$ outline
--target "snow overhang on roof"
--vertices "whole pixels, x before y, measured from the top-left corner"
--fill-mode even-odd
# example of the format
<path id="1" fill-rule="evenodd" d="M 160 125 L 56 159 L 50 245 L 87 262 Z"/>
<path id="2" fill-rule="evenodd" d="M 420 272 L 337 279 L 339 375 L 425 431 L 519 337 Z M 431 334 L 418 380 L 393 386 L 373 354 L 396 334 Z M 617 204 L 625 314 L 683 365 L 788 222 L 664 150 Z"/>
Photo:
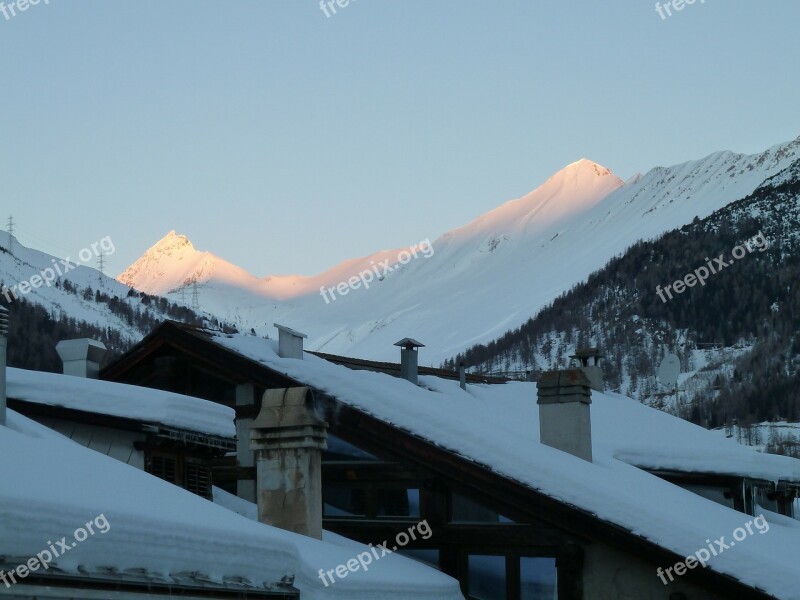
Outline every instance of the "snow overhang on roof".
<path id="1" fill-rule="evenodd" d="M 12 368 L 7 370 L 7 389 L 9 398 L 42 406 L 59 407 L 70 410 L 130 420 L 138 423 L 154 425 L 168 437 L 184 439 L 219 447 L 229 447 L 235 437 L 234 410 L 219 404 L 201 399 L 155 389 L 71 376 Z"/>

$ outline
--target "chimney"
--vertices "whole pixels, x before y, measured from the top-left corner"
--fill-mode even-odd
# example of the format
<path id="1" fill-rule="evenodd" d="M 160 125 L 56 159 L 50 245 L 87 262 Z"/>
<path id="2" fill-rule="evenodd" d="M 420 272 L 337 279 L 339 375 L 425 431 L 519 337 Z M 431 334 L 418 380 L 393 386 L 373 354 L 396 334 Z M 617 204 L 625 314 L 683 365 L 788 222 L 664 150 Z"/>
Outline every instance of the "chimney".
<path id="1" fill-rule="evenodd" d="M 461 389 L 466 390 L 466 368 L 464 362 L 460 362 L 459 367 L 459 380 Z"/>
<path id="2" fill-rule="evenodd" d="M 296 331 L 290 328 L 274 323 L 279 332 L 279 344 L 278 355 L 282 358 L 290 358 L 303 360 L 303 349 L 304 344 L 303 340 L 308 337 L 307 335 Z"/>
<path id="3" fill-rule="evenodd" d="M 261 411 L 251 425 L 250 449 L 255 452 L 256 464 L 256 500 L 260 522 L 321 540 L 322 527 L 321 454 L 327 447 L 327 424 L 318 417 L 314 408 L 313 394 L 308 387 L 269 389 L 263 394 Z"/>
<path id="4" fill-rule="evenodd" d="M 591 462 L 592 458 L 591 422 L 590 411 L 591 397 L 590 380 L 580 368 L 561 371 L 551 371 L 543 374 L 537 383 L 540 429 L 540 439 L 542 443 Z"/>
<path id="5" fill-rule="evenodd" d="M 404 338 L 393 345 L 401 347 L 401 377 L 416 385 L 418 384 L 418 348 L 425 345 L 411 338 Z"/>
<path id="6" fill-rule="evenodd" d="M 604 382 L 602 370 L 598 363 L 603 357 L 598 348 L 578 348 L 569 358 L 580 361 L 580 368 L 586 375 L 589 380 L 591 389 L 602 393 L 604 390 Z"/>
<path id="7" fill-rule="evenodd" d="M 0 425 L 6 425 L 6 410 L 7 406 L 6 387 L 7 344 L 8 332 L 8 311 L 2 306 L 0 306 Z"/>
<path id="8" fill-rule="evenodd" d="M 57 344 L 56 349 L 63 363 L 63 374 L 68 375 L 94 379 L 99 379 L 100 364 L 107 351 L 105 345 L 101 342 L 86 338 L 81 339 L 63 340 Z"/>

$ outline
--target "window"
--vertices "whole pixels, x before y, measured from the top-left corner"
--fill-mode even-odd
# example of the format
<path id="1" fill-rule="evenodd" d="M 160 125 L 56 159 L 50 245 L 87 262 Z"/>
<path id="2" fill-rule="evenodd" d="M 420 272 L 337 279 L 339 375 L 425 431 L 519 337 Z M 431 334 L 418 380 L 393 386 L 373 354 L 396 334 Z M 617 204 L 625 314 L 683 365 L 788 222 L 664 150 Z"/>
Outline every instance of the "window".
<path id="1" fill-rule="evenodd" d="M 403 549 L 398 551 L 399 554 L 421 562 L 429 566 L 439 569 L 439 550 L 435 549 Z"/>
<path id="2" fill-rule="evenodd" d="M 328 486 L 323 489 L 323 514 L 327 517 L 363 517 L 367 516 L 367 497 L 366 490 L 362 488 L 346 486 Z"/>
<path id="3" fill-rule="evenodd" d="M 350 461 L 354 462 L 373 461 L 379 461 L 379 459 L 373 455 L 332 434 L 328 434 L 327 441 L 327 450 L 323 452 L 323 462 L 336 461 Z"/>
<path id="4" fill-rule="evenodd" d="M 759 508 L 776 513 L 780 512 L 779 510 L 776 493 L 770 488 L 762 486 L 754 488 L 755 503 Z M 754 512 L 758 514 L 758 509 L 754 506 Z"/>
<path id="5" fill-rule="evenodd" d="M 210 465 L 195 457 L 187 459 L 181 456 L 159 453 L 146 456 L 145 467 L 146 472 L 166 481 L 172 483 L 207 499 L 211 499 L 212 479 Z"/>
<path id="6" fill-rule="evenodd" d="M 204 464 L 192 462 L 187 462 L 185 466 L 185 488 L 189 491 L 205 498 L 211 499 L 211 476 L 210 469 Z"/>
<path id="7" fill-rule="evenodd" d="M 416 488 L 388 487 L 367 487 L 363 484 L 359 485 L 331 484 L 323 487 L 323 513 L 325 517 L 347 517 L 399 519 L 419 519 L 421 515 L 420 500 L 420 490 Z"/>
<path id="8" fill-rule="evenodd" d="M 169 457 L 161 455 L 154 455 L 149 458 L 147 471 L 155 476 L 171 483 L 176 483 L 176 459 L 173 457 Z"/>
<path id="9" fill-rule="evenodd" d="M 380 517 L 420 517 L 420 493 L 419 489 L 377 489 L 377 498 L 376 515 Z"/>
<path id="10" fill-rule="evenodd" d="M 451 495 L 451 509 L 450 522 L 455 523 L 496 523 L 501 524 L 514 523 L 511 519 L 487 507 L 472 499 L 454 492 Z"/>
<path id="11" fill-rule="evenodd" d="M 531 557 L 520 557 L 520 600 L 557 600 L 557 574 L 555 558 Z"/>
<path id="12" fill-rule="evenodd" d="M 507 600 L 506 560 L 505 556 L 477 555 L 469 555 L 468 560 L 468 576 L 469 596 L 470 600 Z"/>

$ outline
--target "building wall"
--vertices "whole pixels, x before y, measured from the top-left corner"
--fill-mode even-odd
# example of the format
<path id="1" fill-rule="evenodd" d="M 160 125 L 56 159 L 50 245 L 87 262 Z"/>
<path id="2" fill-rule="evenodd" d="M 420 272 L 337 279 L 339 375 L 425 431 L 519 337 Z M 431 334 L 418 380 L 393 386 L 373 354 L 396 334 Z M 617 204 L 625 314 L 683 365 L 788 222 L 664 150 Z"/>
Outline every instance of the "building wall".
<path id="1" fill-rule="evenodd" d="M 674 582 L 664 585 L 656 573 L 657 566 L 602 544 L 592 544 L 584 547 L 584 566 L 583 570 L 584 590 L 584 598 L 595 600 L 668 600 L 671 594 L 681 592 L 686 595 L 687 600 L 721 600 L 725 598 L 695 586 L 683 578 L 676 577 Z"/>
<path id="2" fill-rule="evenodd" d="M 146 433 L 127 431 L 100 426 L 95 426 L 62 419 L 44 418 L 36 418 L 41 424 L 54 430 L 84 446 L 142 470 L 145 468 L 145 459 L 143 451 L 137 450 L 134 446 L 134 442 L 147 440 Z"/>

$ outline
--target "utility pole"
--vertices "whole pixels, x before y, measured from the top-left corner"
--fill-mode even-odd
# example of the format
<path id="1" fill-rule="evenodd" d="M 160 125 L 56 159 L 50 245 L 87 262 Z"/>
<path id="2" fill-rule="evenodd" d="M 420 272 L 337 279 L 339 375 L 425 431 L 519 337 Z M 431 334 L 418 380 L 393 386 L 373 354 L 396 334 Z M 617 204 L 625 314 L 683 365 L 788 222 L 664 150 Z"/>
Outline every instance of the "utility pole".
<path id="1" fill-rule="evenodd" d="M 200 310 L 199 296 L 197 282 L 193 280 L 192 285 L 192 310 Z"/>
<path id="2" fill-rule="evenodd" d="M 105 255 L 101 253 L 98 258 L 98 272 L 99 270 L 98 280 L 101 286 L 103 285 L 104 281 L 104 271 L 105 259 L 104 261 Z"/>
<path id="3" fill-rule="evenodd" d="M 8 219 L 7 226 L 7 231 L 9 235 L 9 251 L 13 256 L 14 244 L 14 224 L 13 215 L 10 215 Z"/>

